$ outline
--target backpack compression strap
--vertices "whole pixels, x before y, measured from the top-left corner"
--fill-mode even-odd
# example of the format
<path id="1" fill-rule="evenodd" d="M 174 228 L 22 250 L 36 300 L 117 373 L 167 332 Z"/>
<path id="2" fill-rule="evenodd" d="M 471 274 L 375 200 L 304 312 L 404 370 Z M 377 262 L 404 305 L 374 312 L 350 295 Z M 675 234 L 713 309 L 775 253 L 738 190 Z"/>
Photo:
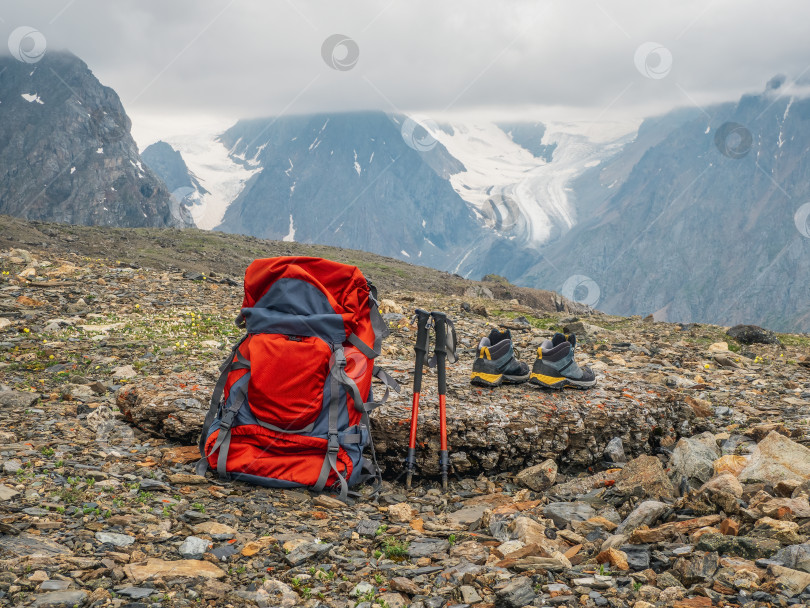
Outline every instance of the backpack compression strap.
<path id="1" fill-rule="evenodd" d="M 198 444 L 201 457 L 196 466 L 196 474 L 203 476 L 207 470 L 207 455 L 205 451 L 205 445 L 208 431 L 216 418 L 219 411 L 222 397 L 229 373 L 236 369 L 250 369 L 250 362 L 237 350 L 247 338 L 246 333 L 232 348 L 230 353 L 219 368 L 220 376 L 213 391 L 209 408 L 204 421 Z M 231 417 L 235 418 L 238 408 Z M 230 426 L 226 432 L 230 433 Z"/>
<path id="2" fill-rule="evenodd" d="M 386 393 L 379 402 L 364 402 L 356 383 L 345 371 L 346 359 L 342 346 L 336 346 L 334 360 L 330 369 L 330 379 L 331 385 L 329 411 L 329 423 L 327 451 L 317 482 L 313 487 L 314 491 L 323 492 L 331 470 L 336 473 L 340 487 L 340 499 L 345 501 L 348 495 L 348 483 L 338 467 L 337 457 L 340 447 L 337 425 L 341 402 L 340 385 L 345 386 L 352 396 L 354 407 L 362 414 L 361 423 L 367 428 L 374 467 L 374 475 L 377 479 L 377 488 L 381 482 L 381 472 L 377 463 L 369 416 L 370 412 L 385 403 L 389 396 L 389 391 L 392 387 L 399 394 L 400 388 L 397 382 L 377 365 L 373 369 L 373 375 L 386 384 Z M 362 432 L 357 434 L 344 436 L 343 443 L 359 443 L 362 439 Z"/>

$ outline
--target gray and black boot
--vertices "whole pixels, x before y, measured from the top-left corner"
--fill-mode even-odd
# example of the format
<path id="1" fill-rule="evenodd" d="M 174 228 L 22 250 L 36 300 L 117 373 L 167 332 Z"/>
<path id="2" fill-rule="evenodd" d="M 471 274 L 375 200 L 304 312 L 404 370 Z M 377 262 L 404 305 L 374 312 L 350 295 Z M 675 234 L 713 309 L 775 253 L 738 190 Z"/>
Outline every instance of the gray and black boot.
<path id="1" fill-rule="evenodd" d="M 580 367 L 574 360 L 576 338 L 574 334 L 565 335 L 557 333 L 551 340 L 545 340 L 537 350 L 537 358 L 534 363 L 529 383 L 545 388 L 562 389 L 568 387 L 584 389 L 595 386 L 597 380 L 592 370 L 586 366 Z"/>
<path id="2" fill-rule="evenodd" d="M 514 384 L 525 382 L 529 379 L 530 371 L 527 364 L 519 361 L 515 358 L 513 346 L 509 330 L 502 332 L 494 328 L 488 337 L 484 337 L 479 344 L 477 357 L 473 365 L 471 376 L 471 383 L 475 385 L 491 387 L 499 386 L 503 383 Z"/>

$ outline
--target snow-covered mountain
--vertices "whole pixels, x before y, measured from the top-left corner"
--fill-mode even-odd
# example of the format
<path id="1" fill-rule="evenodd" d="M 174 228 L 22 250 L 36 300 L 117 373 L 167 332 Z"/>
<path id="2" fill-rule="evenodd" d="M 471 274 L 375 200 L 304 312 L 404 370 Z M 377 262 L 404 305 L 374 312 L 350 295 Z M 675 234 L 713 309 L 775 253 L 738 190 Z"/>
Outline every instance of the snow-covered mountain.
<path id="1" fill-rule="evenodd" d="M 810 331 L 810 149 L 810 100 L 799 90 L 780 90 L 782 79 L 774 79 L 763 93 L 743 95 L 738 102 L 676 112 L 645 121 L 633 143 L 604 164 L 585 173 L 573 186 L 589 208 L 570 233 L 542 248 L 543 261 L 524 273 L 521 283 L 561 290 L 567 283 L 571 299 L 586 300 L 605 311 L 620 314 L 653 314 L 657 320 L 709 322 L 723 324 L 756 323 L 779 331 Z M 572 293 L 579 284 L 581 293 Z"/>
<path id="2" fill-rule="evenodd" d="M 455 120 L 439 124 L 419 118 L 370 112 L 242 120 L 223 133 L 207 133 L 167 140 L 181 155 L 197 185 L 187 184 L 182 192 L 198 226 L 271 238 L 315 242 L 364 249 L 472 276 L 496 273 L 515 279 L 539 260 L 535 249 L 564 235 L 577 222 L 577 202 L 572 183 L 589 168 L 607 161 L 633 138 L 636 124 L 514 123 Z M 147 148 L 144 155 L 159 174 L 159 162 Z M 163 175 L 167 182 L 179 183 L 174 175 Z"/>

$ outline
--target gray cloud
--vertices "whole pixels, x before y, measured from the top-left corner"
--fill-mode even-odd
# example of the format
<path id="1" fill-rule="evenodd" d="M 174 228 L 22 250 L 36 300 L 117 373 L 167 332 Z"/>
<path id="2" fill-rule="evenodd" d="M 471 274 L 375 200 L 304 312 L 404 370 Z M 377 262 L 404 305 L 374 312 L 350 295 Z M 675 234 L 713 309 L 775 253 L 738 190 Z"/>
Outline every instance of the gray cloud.
<path id="1" fill-rule="evenodd" d="M 103 83 L 116 89 L 132 116 L 205 114 L 237 117 L 370 108 L 431 113 L 487 108 L 531 114 L 532 107 L 555 106 L 568 108 L 586 120 L 614 116 L 644 116 L 678 106 L 736 99 L 742 92 L 763 90 L 766 81 L 778 72 L 796 78 L 810 68 L 810 39 L 806 34 L 810 5 L 804 0 L 785 0 L 767 4 L 729 0 L 708 1 L 573 0 L 562 2 L 467 0 L 366 0 L 353 2 L 240 0 L 203 2 L 187 0 L 157 1 L 46 0 L 38 2 L 5 2 L 0 8 L 0 34 L 4 42 L 17 26 L 33 26 L 45 35 L 50 49 L 67 48 L 85 60 Z M 359 46 L 359 60 L 351 70 L 332 70 L 321 58 L 322 41 L 336 32 L 351 37 Z M 633 62 L 637 47 L 652 40 L 671 51 L 672 70 L 662 79 L 644 78 Z"/>

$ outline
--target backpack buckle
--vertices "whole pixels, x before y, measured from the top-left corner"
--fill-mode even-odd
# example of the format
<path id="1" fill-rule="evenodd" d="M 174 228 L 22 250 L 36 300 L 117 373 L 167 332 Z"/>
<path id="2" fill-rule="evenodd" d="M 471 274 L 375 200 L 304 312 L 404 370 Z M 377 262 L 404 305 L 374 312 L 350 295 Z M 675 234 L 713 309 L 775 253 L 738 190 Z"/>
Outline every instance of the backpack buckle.
<path id="1" fill-rule="evenodd" d="M 337 434 L 330 434 L 328 437 L 328 442 L 327 453 L 332 454 L 338 454 L 340 446 Z"/>
<path id="2" fill-rule="evenodd" d="M 230 430 L 233 425 L 237 412 L 233 410 L 228 409 L 223 416 L 220 421 L 220 429 L 227 431 Z"/>

